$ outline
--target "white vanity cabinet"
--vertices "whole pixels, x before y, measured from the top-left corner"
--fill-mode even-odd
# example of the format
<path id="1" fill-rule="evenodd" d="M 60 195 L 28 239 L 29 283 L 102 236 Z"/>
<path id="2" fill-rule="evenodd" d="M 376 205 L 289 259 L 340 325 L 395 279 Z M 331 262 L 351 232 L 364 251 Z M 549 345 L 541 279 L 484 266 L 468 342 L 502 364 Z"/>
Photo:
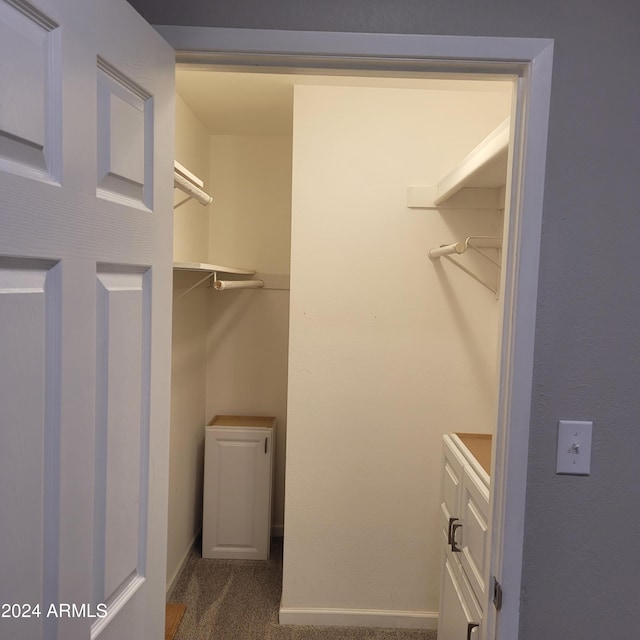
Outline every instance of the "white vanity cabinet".
<path id="1" fill-rule="evenodd" d="M 205 443 L 205 467 L 204 478 L 202 556 L 206 558 L 223 558 L 264 560 L 269 558 L 270 542 L 272 483 L 274 453 L 275 417 L 240 416 L 215 416 L 206 428 Z"/>
<path id="2" fill-rule="evenodd" d="M 489 534 L 489 503 L 491 436 L 483 434 L 446 434 L 443 440 L 443 459 L 441 471 L 441 514 L 443 553 L 440 610 L 438 628 L 438 640 L 475 640 L 479 638 L 483 617 L 483 605 L 486 601 Z"/>

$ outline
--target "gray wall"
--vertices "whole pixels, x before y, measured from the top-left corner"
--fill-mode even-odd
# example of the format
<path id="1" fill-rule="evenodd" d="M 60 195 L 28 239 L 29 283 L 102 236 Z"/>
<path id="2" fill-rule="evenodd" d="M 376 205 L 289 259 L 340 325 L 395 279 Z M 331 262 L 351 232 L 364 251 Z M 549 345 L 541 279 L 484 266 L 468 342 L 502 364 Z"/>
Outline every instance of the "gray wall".
<path id="1" fill-rule="evenodd" d="M 530 448 L 520 640 L 563 640 L 637 637 L 640 596 L 640 425 L 640 289 L 634 276 L 640 244 L 640 5 L 637 0 L 484 0 L 287 0 L 181 1 L 135 0 L 131 2 L 151 23 L 250 28 L 468 35 L 550 37 L 555 39 L 554 71 L 543 227 Z M 586 478 L 555 476 L 556 424 L 561 418 L 594 420 L 592 475 Z"/>

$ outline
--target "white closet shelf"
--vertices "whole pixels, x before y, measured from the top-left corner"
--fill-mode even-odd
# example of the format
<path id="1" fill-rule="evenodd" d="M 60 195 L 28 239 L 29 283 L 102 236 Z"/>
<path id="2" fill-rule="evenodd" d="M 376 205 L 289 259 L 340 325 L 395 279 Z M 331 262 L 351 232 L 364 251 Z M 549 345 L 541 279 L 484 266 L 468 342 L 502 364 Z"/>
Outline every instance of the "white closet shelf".
<path id="1" fill-rule="evenodd" d="M 200 272 L 206 272 L 211 273 L 218 272 L 230 274 L 249 275 L 254 275 L 256 270 L 250 270 L 227 266 L 204 263 L 188 262 L 173 262 L 173 270 Z"/>
<path id="2" fill-rule="evenodd" d="M 407 187 L 407 206 L 413 208 L 501 208 L 502 194 L 500 192 L 506 183 L 508 152 L 510 133 L 510 118 L 507 118 L 481 142 L 457 165 L 452 169 L 435 185 L 424 186 L 418 185 Z"/>
<path id="3" fill-rule="evenodd" d="M 214 274 L 221 273 L 243 275 L 254 275 L 256 271 L 232 267 L 205 263 L 187 262 L 174 262 L 173 267 L 174 271 L 183 271 L 199 273 L 201 276 L 195 283 L 174 297 L 174 302 L 181 298 L 200 285 L 211 278 Z M 203 278 L 201 274 L 205 274 Z"/>
<path id="4" fill-rule="evenodd" d="M 510 133 L 510 118 L 507 118 L 464 158 L 464 159 L 437 183 L 434 204 L 439 205 L 463 188 L 499 188 L 504 186 L 506 182 L 508 148 Z"/>

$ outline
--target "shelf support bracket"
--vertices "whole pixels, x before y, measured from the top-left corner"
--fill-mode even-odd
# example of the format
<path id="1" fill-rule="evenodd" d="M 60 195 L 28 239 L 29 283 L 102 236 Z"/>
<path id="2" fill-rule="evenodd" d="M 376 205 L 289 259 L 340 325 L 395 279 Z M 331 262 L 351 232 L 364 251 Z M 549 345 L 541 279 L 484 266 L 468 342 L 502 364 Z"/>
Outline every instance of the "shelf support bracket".
<path id="1" fill-rule="evenodd" d="M 215 272 L 209 272 L 205 277 L 200 279 L 194 284 L 187 289 L 181 292 L 179 295 L 174 298 L 174 302 L 178 300 L 197 287 L 204 282 L 212 278 L 215 278 Z"/>
<path id="2" fill-rule="evenodd" d="M 430 251 L 429 256 L 433 261 L 441 257 L 445 257 L 457 267 L 475 280 L 494 293 L 498 298 L 498 290 L 486 282 L 475 273 L 457 260 L 452 258 L 450 254 L 463 254 L 466 250 L 471 249 L 499 270 L 501 267 L 500 263 L 484 252 L 481 248 L 492 248 L 500 251 L 502 242 L 500 238 L 488 236 L 468 236 L 465 241 L 447 245 L 442 245 L 438 248 Z"/>

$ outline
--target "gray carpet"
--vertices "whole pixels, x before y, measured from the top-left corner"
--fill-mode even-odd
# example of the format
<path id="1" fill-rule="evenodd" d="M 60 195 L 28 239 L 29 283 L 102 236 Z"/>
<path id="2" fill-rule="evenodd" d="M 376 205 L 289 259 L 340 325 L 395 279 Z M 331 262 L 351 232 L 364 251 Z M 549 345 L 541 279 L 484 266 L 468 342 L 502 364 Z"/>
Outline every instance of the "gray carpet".
<path id="1" fill-rule="evenodd" d="M 273 539 L 270 561 L 216 560 L 202 559 L 199 552 L 192 552 L 178 580 L 169 602 L 186 603 L 187 609 L 174 640 L 436 640 L 436 631 L 430 631 L 351 627 L 331 627 L 278 625 L 278 614 L 281 592 L 282 570 L 282 539 Z"/>

